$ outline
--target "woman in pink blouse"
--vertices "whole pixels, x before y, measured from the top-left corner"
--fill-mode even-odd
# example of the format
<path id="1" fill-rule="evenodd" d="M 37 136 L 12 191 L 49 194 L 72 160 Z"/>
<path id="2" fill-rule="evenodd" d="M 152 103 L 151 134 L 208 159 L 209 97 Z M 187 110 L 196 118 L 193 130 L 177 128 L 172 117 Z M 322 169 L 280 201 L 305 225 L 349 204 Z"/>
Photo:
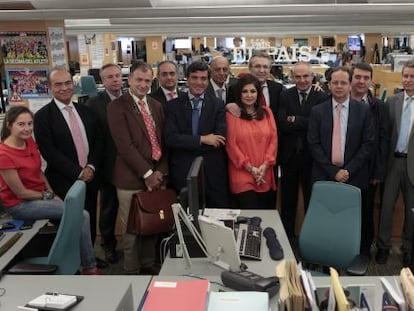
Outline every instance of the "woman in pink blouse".
<path id="1" fill-rule="evenodd" d="M 253 75 L 247 74 L 239 79 L 236 97 L 236 103 L 240 107 L 241 113 L 240 117 L 235 116 L 228 112 L 226 113 L 227 127 L 227 134 L 226 147 L 229 158 L 229 168 L 230 188 L 232 193 L 235 194 L 239 208 L 275 209 L 275 195 L 276 185 L 273 166 L 276 164 L 277 146 L 277 131 L 275 121 L 271 111 L 268 107 L 261 105 L 261 86 L 259 81 Z"/>

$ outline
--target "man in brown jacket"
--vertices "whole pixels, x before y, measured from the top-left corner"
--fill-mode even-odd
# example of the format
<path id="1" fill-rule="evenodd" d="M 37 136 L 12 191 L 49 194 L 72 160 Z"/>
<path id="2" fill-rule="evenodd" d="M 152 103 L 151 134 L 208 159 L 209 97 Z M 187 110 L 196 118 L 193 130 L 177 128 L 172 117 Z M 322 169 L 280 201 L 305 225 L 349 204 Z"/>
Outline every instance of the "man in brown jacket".
<path id="1" fill-rule="evenodd" d="M 153 265 L 155 257 L 155 246 L 157 235 L 151 236 L 139 236 L 126 233 L 127 222 L 132 195 L 139 191 L 151 191 L 160 188 L 164 183 L 164 178 L 167 174 L 167 161 L 163 147 L 162 137 L 164 117 L 161 103 L 147 96 L 152 82 L 153 72 L 150 66 L 143 62 L 138 62 L 132 65 L 128 80 L 130 86 L 129 92 L 114 100 L 108 107 L 108 120 L 109 128 L 117 149 L 117 153 L 113 175 L 113 182 L 116 187 L 119 201 L 119 212 L 122 236 L 122 244 L 124 255 L 124 268 L 128 274 L 158 274 Z"/>

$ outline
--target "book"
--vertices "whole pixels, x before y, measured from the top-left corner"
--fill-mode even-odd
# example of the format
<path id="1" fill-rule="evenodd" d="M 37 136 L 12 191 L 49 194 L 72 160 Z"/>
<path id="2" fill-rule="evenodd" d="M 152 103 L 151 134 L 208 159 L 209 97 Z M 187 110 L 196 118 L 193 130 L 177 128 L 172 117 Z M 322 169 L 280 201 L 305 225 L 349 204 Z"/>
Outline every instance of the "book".
<path id="1" fill-rule="evenodd" d="M 78 301 L 77 296 L 73 295 L 59 294 L 46 293 L 28 302 L 26 306 L 45 309 L 48 310 L 64 310 L 77 303 Z"/>
<path id="2" fill-rule="evenodd" d="M 267 292 L 258 292 L 250 291 L 248 292 L 212 292 L 209 294 L 208 305 L 207 311 L 269 311 L 269 296 Z"/>
<path id="3" fill-rule="evenodd" d="M 394 284 L 397 285 L 394 287 L 386 278 L 382 277 L 380 277 L 381 282 L 386 293 L 387 292 L 388 293 L 390 298 L 397 304 L 400 310 L 405 311 L 407 307 L 406 302 L 401 292 L 400 291 L 398 284 Z"/>
<path id="4" fill-rule="evenodd" d="M 338 311 L 345 311 L 350 309 L 350 303 L 347 298 L 345 294 L 344 290 L 340 282 L 338 273 L 335 269 L 331 267 L 330 269 L 331 281 L 332 288 L 335 296 L 336 302 L 337 307 Z"/>
<path id="5" fill-rule="evenodd" d="M 207 298 L 209 287 L 209 281 L 204 279 L 200 280 L 185 280 L 169 281 L 153 280 L 148 288 L 145 301 L 143 305 L 143 311 L 158 311 L 163 310 L 176 311 L 205 311 L 207 302 Z"/>

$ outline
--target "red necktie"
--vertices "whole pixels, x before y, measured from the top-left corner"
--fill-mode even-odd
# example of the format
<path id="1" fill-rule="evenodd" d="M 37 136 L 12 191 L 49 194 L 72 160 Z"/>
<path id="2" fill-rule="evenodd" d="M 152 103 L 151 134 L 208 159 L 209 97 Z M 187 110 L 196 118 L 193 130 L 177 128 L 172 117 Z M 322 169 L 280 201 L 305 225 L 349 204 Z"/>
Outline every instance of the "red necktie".
<path id="1" fill-rule="evenodd" d="M 169 92 L 168 94 L 169 100 L 171 100 L 175 98 L 176 92 Z"/>
<path id="2" fill-rule="evenodd" d="M 145 103 L 144 101 L 139 101 L 140 110 L 145 124 L 146 126 L 147 132 L 150 138 L 150 140 L 152 151 L 152 158 L 157 161 L 161 158 L 161 150 L 156 134 L 154 123 L 146 108 Z"/>
<path id="3" fill-rule="evenodd" d="M 268 86 L 262 86 L 261 89 L 261 95 L 260 93 L 261 102 L 263 106 L 267 106 L 266 98 L 264 94 L 264 89 Z"/>
<path id="4" fill-rule="evenodd" d="M 333 164 L 339 167 L 342 167 L 343 163 L 343 154 L 341 142 L 341 114 L 342 104 L 337 104 L 335 111 L 334 118 L 333 126 L 332 147 L 332 160 L 331 158 L 332 164 Z"/>
<path id="5" fill-rule="evenodd" d="M 72 107 L 67 105 L 64 109 L 68 112 L 69 120 L 69 124 L 71 133 L 75 146 L 77 153 L 79 165 L 82 167 L 85 167 L 87 163 L 87 157 L 86 150 L 83 138 L 82 137 L 80 126 Z"/>

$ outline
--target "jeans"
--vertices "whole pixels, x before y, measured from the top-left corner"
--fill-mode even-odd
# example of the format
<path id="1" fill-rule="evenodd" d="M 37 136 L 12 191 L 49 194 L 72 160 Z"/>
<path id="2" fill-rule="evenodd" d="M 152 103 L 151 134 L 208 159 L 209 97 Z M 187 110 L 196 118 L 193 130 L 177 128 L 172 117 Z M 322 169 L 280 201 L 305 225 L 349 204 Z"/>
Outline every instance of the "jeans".
<path id="1" fill-rule="evenodd" d="M 54 199 L 52 200 L 42 200 L 24 201 L 12 207 L 7 208 L 8 213 L 14 218 L 23 220 L 30 219 L 34 220 L 45 219 L 61 219 L 64 209 L 64 203 L 60 200 Z M 82 267 L 87 268 L 92 268 L 96 266 L 96 262 L 91 238 L 89 213 L 85 210 L 83 212 L 83 221 L 80 239 L 80 254 Z"/>

